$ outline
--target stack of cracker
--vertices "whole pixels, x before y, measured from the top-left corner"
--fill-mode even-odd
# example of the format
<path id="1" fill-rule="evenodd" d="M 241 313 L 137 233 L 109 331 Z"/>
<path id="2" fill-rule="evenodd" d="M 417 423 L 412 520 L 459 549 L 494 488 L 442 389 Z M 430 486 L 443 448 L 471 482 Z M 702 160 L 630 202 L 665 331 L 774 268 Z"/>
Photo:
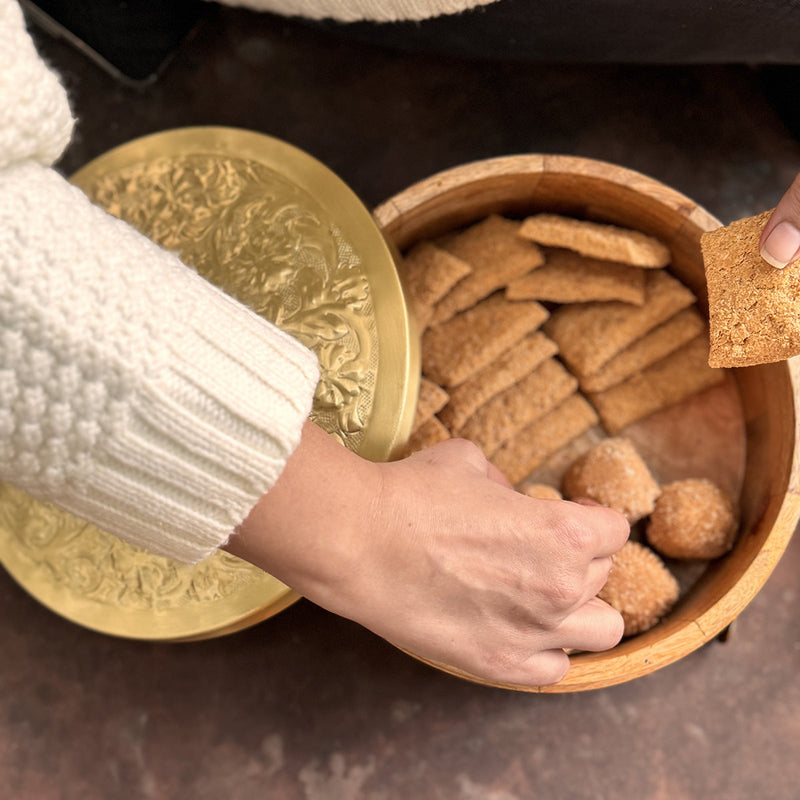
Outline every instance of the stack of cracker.
<path id="1" fill-rule="evenodd" d="M 417 417 L 407 453 L 454 436 L 471 439 L 517 485 L 545 461 L 601 423 L 607 434 L 614 435 L 630 424 L 722 380 L 722 371 L 707 366 L 708 340 L 704 319 L 694 307 L 694 294 L 666 271 L 671 253 L 660 241 L 637 231 L 550 214 L 539 214 L 520 222 L 493 215 L 461 231 L 411 248 L 400 268 L 409 303 L 422 328 L 422 382 Z"/>

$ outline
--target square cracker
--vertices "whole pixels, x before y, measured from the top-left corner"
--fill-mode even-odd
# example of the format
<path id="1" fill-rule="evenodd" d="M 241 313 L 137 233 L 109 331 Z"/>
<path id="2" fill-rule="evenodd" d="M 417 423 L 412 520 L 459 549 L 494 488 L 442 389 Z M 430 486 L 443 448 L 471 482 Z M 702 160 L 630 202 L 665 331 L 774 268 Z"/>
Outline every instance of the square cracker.
<path id="1" fill-rule="evenodd" d="M 426 241 L 413 246 L 398 263 L 398 271 L 411 308 L 421 328 L 426 327 L 433 315 L 434 306 L 460 281 L 472 272 L 472 268 L 465 262 L 454 255 Z"/>
<path id="2" fill-rule="evenodd" d="M 402 458 L 406 457 L 420 450 L 451 438 L 449 432 L 435 416 L 430 418 L 415 431 L 411 435 L 406 443 L 400 450 L 397 457 Z"/>
<path id="3" fill-rule="evenodd" d="M 553 410 L 522 430 L 502 446 L 493 456 L 491 461 L 514 484 L 518 484 L 552 455 L 594 426 L 598 420 L 596 412 L 581 394 L 575 393 Z"/>
<path id="4" fill-rule="evenodd" d="M 521 381 L 505 390 L 480 407 L 461 429 L 459 435 L 472 441 L 479 446 L 489 458 L 500 446 L 511 438 L 519 431 L 556 407 L 577 390 L 577 380 L 555 358 L 550 358 Z"/>
<path id="5" fill-rule="evenodd" d="M 656 412 L 678 403 L 695 394 L 724 380 L 724 370 L 710 367 L 708 363 L 708 342 L 705 335 L 699 335 L 690 342 L 631 378 L 603 392 L 588 394 L 600 417 L 604 427 L 611 435 L 615 435 L 627 426 Z"/>
<path id="6" fill-rule="evenodd" d="M 446 391 L 437 384 L 429 380 L 422 376 L 420 380 L 420 385 L 414 420 L 412 427 L 412 433 L 417 431 L 421 426 L 435 415 L 447 404 L 449 397 Z"/>
<path id="7" fill-rule="evenodd" d="M 571 249 L 584 255 L 606 260 L 616 261 L 644 268 L 659 268 L 669 265 L 671 257 L 669 249 L 660 241 L 639 231 L 552 214 L 538 214 L 524 220 L 519 231 L 521 237 L 546 245 Z"/>
<path id="8" fill-rule="evenodd" d="M 516 383 L 534 370 L 548 358 L 556 354 L 558 349 L 555 343 L 540 331 L 536 331 L 523 339 L 494 362 L 457 387 L 451 390 L 448 404 L 439 412 L 439 417 L 453 434 L 457 434 L 475 410 L 493 397 Z"/>
<path id="9" fill-rule="evenodd" d="M 425 376 L 444 387 L 453 387 L 463 382 L 485 367 L 528 334 L 537 329 L 548 316 L 547 310 L 540 304 L 534 301 L 516 303 L 508 301 L 500 294 L 496 294 L 442 324 L 430 327 L 424 333 L 422 343 L 422 371 Z"/>
<path id="10" fill-rule="evenodd" d="M 646 333 L 693 303 L 695 298 L 690 290 L 664 270 L 651 270 L 646 273 L 646 301 L 642 307 L 616 301 L 564 305 L 555 311 L 544 327 L 545 332 L 556 341 L 561 356 L 579 378 L 596 373 L 612 358 Z"/>
<path id="11" fill-rule="evenodd" d="M 784 360 L 800 354 L 800 259 L 783 269 L 776 269 L 762 260 L 759 251 L 759 237 L 772 211 L 737 221 L 728 226 L 703 234 L 701 241 L 709 297 L 710 341 L 709 364 L 715 367 L 741 367 Z"/>
<path id="12" fill-rule="evenodd" d="M 588 392 L 599 392 L 608 389 L 663 358 L 705 331 L 706 325 L 704 318 L 693 306 L 680 312 L 633 343 L 606 363 L 598 372 L 580 379 L 581 390 Z"/>
<path id="13" fill-rule="evenodd" d="M 581 255 L 572 251 L 558 248 L 545 248 L 545 262 L 543 266 L 509 283 L 506 289 L 506 297 L 513 300 L 532 299 L 562 303 L 617 300 L 643 306 L 645 299 L 645 273 L 643 269 L 618 262 L 602 260 Z"/>
<path id="14" fill-rule="evenodd" d="M 518 235 L 519 223 L 497 215 L 491 215 L 461 232 L 442 239 L 439 243 L 441 247 L 471 266 L 473 272 L 457 284 L 434 309 L 433 323 L 437 324 L 449 319 L 457 313 L 472 306 L 509 282 L 542 265 L 544 258 L 540 248 L 532 242 L 521 239 Z"/>

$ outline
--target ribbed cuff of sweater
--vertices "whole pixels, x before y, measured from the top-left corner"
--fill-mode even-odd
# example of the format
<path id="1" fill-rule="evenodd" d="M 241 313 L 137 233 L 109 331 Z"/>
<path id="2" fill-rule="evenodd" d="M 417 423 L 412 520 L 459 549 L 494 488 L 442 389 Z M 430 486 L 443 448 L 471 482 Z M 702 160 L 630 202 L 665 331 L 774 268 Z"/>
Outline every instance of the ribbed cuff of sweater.
<path id="1" fill-rule="evenodd" d="M 200 560 L 225 542 L 261 496 L 273 485 L 300 439 L 318 378 L 317 359 L 309 350 L 206 282 L 172 255 L 99 209 L 52 171 L 28 162 L 0 174 L 0 478 L 59 506 L 124 539 L 162 555 L 188 562 Z"/>

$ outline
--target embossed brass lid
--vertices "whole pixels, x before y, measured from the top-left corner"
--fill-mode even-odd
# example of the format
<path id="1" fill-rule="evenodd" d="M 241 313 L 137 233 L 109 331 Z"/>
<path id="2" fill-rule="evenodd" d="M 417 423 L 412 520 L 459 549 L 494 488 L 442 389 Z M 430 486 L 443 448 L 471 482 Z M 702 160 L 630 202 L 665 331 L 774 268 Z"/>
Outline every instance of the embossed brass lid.
<path id="1" fill-rule="evenodd" d="M 385 460 L 407 437 L 413 418 L 419 374 L 418 342 L 412 331 L 392 255 L 369 212 L 338 177 L 308 154 L 272 137 L 239 129 L 204 127 L 168 131 L 138 139 L 100 156 L 73 176 L 73 181 L 100 205 L 177 254 L 201 274 L 309 346 L 320 358 L 321 374 L 311 418 L 350 449 L 371 460 Z M 0 560 L 12 576 L 40 602 L 72 621 L 100 632 L 137 639 L 192 640 L 233 632 L 272 616 L 299 598 L 292 590 L 249 564 L 221 551 L 197 566 L 186 566 L 148 553 L 0 483 Z"/>

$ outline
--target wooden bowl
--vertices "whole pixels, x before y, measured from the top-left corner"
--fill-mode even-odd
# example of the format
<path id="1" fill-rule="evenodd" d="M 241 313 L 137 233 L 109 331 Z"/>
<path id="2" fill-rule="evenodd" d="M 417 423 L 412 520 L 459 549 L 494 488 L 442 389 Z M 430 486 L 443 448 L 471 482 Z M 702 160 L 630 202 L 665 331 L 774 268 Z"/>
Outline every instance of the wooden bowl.
<path id="1" fill-rule="evenodd" d="M 531 688 L 527 691 L 568 692 L 606 687 L 643 676 L 686 656 L 723 631 L 759 592 L 779 560 L 800 518 L 798 459 L 797 391 L 800 367 L 791 361 L 733 370 L 743 409 L 746 437 L 746 463 L 740 502 L 742 531 L 731 554 L 712 563 L 669 616 L 648 632 L 626 640 L 608 652 L 575 654 L 567 678 L 553 686 Z M 495 212 L 519 217 L 544 210 L 634 228 L 659 238 L 672 249 L 672 272 L 696 292 L 700 309 L 707 309 L 707 291 L 699 242 L 702 233 L 722 224 L 690 199 L 646 176 L 611 164 L 573 157 L 525 155 L 498 158 L 456 167 L 414 185 L 379 206 L 373 213 L 386 238 L 401 252 L 417 242 L 469 224 Z"/>

